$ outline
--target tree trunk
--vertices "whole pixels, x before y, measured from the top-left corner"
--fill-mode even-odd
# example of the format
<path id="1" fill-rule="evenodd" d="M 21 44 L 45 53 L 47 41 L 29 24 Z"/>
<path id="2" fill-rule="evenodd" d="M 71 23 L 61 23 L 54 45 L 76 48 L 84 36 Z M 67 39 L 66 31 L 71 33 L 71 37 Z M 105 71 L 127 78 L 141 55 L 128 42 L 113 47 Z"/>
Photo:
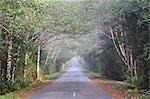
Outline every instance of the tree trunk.
<path id="1" fill-rule="evenodd" d="M 134 75 L 136 79 L 138 78 L 137 75 L 137 63 L 135 59 L 134 61 L 133 65 L 134 63 L 134 69 L 133 67 L 134 71 Z"/>
<path id="2" fill-rule="evenodd" d="M 50 58 L 54 59 L 56 51 L 56 47 L 54 47 L 54 49 L 52 53 L 52 57 Z"/>
<path id="3" fill-rule="evenodd" d="M 7 81 L 7 60 L 5 56 L 1 61 L 2 68 L 3 72 L 2 77 L 3 81 Z M 6 55 L 7 55 L 6 51 L 5 54 Z"/>
<path id="4" fill-rule="evenodd" d="M 47 55 L 45 62 L 45 66 L 46 66 L 49 58 L 49 55 Z"/>
<path id="5" fill-rule="evenodd" d="M 12 64 L 12 35 L 10 33 L 7 38 L 8 49 L 7 50 L 7 80 L 10 81 L 11 80 L 11 76 Z"/>
<path id="6" fill-rule="evenodd" d="M 116 33 L 117 34 L 113 33 L 113 30 L 110 26 L 110 31 L 112 39 L 113 44 L 118 54 L 123 62 L 127 67 L 127 71 L 126 71 L 131 77 L 133 74 L 132 70 L 133 71 L 132 65 L 133 63 L 132 64 L 133 60 L 132 52 L 131 50 L 128 54 L 126 51 L 127 48 L 125 48 L 125 45 L 119 41 L 119 39 L 117 37 L 118 34 Z M 123 37 L 123 32 L 122 35 Z"/>
<path id="7" fill-rule="evenodd" d="M 25 77 L 26 79 L 27 71 L 28 59 L 28 52 L 26 52 L 25 57 L 25 64 L 23 72 L 24 79 Z"/>
<path id="8" fill-rule="evenodd" d="M 119 48 L 116 43 L 114 34 L 112 28 L 110 28 L 110 32 L 112 37 L 112 41 L 115 48 L 122 61 L 123 61 L 125 65 L 128 65 L 127 62 L 122 55 L 122 54 L 119 49 Z"/>
<path id="9" fill-rule="evenodd" d="M 58 49 L 58 50 L 55 57 L 53 61 L 55 63 L 58 56 L 60 52 L 60 49 Z"/>
<path id="10" fill-rule="evenodd" d="M 3 79 L 3 70 L 1 62 L 1 59 L 0 61 L 0 83 Z"/>
<path id="11" fill-rule="evenodd" d="M 40 73 L 40 51 L 41 49 L 39 44 L 38 48 L 37 57 L 37 69 L 36 67 L 37 71 L 37 80 L 41 80 Z"/>
<path id="12" fill-rule="evenodd" d="M 12 71 L 12 78 L 11 79 L 13 83 L 15 80 L 15 72 L 16 68 L 17 67 L 13 66 Z"/>
<path id="13" fill-rule="evenodd" d="M 131 76 L 135 76 L 134 75 L 133 71 L 134 73 L 133 68 L 133 59 L 132 50 L 131 48 L 130 55 L 130 64 L 131 68 L 130 73 L 131 71 Z"/>

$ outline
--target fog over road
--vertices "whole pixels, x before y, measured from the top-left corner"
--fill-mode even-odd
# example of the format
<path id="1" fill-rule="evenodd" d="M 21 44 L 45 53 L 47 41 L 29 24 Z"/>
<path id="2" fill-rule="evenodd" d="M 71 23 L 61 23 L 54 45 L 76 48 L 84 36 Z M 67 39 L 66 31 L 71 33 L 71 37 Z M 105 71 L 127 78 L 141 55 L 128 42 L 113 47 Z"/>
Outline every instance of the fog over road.
<path id="1" fill-rule="evenodd" d="M 33 96 L 29 97 L 29 99 L 112 99 L 114 98 L 110 96 L 100 88 L 99 87 L 99 86 L 92 82 L 81 70 L 80 65 L 78 61 L 77 59 L 77 61 L 73 61 L 68 65 L 70 65 L 68 69 L 65 74 L 60 77 L 59 79 L 55 80 L 52 84 L 48 85 L 47 85 L 40 91 Z"/>

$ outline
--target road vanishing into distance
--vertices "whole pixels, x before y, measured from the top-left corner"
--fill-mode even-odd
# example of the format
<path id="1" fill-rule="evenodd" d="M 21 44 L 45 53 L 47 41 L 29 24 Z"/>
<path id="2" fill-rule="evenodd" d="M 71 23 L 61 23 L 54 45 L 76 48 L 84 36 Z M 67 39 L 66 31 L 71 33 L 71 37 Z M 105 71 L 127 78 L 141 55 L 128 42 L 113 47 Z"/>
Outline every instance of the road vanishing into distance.
<path id="1" fill-rule="evenodd" d="M 40 91 L 33 96 L 32 96 L 27 99 L 115 99 L 109 95 L 105 92 L 97 85 L 84 74 L 80 68 L 80 66 L 76 66 L 72 65 L 73 66 L 70 66 L 68 70 L 67 70 L 65 74 L 64 74 L 59 78 L 52 83 L 53 84 L 47 85 Z"/>

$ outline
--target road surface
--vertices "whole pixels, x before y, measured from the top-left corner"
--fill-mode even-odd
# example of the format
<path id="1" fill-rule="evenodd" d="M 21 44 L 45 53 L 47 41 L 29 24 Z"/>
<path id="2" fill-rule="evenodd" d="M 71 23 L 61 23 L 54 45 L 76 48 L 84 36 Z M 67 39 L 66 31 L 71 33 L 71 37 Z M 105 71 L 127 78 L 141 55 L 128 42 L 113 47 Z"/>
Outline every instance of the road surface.
<path id="1" fill-rule="evenodd" d="M 100 88 L 96 85 L 85 75 L 84 74 L 79 67 L 72 66 L 66 71 L 67 72 L 58 79 L 51 84 L 46 86 L 39 92 L 33 96 L 29 97 L 29 99 L 114 99 L 114 98 L 110 96 Z"/>

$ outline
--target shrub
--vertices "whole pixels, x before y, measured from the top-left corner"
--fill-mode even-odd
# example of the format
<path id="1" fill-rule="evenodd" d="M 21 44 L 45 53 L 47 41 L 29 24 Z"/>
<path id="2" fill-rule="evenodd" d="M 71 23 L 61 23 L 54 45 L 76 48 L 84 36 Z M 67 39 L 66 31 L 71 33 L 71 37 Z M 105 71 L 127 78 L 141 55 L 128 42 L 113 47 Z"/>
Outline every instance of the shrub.
<path id="1" fill-rule="evenodd" d="M 130 87 L 134 88 L 135 89 L 140 89 L 140 79 L 135 78 L 137 77 L 131 76 L 126 76 L 126 80 L 124 82 L 128 83 Z"/>
<path id="2" fill-rule="evenodd" d="M 31 81 L 27 79 L 23 79 L 25 78 L 21 79 L 18 79 L 15 83 L 16 86 L 17 84 L 16 89 L 18 87 L 19 88 L 20 86 L 20 89 L 23 88 L 30 86 Z"/>
<path id="3" fill-rule="evenodd" d="M 30 86 L 31 81 L 27 79 L 26 79 L 22 78 L 24 79 L 19 79 L 14 82 L 9 81 L 5 81 L 0 83 L 1 88 L 0 93 L 1 95 L 11 92 L 22 89 L 23 88 Z"/>
<path id="4" fill-rule="evenodd" d="M 0 95 L 2 95 L 6 93 L 10 92 L 9 85 L 8 87 L 9 83 L 8 85 L 9 82 L 7 81 L 3 81 L 5 82 L 0 82 L 0 88 L 1 86 L 0 91 Z"/>

